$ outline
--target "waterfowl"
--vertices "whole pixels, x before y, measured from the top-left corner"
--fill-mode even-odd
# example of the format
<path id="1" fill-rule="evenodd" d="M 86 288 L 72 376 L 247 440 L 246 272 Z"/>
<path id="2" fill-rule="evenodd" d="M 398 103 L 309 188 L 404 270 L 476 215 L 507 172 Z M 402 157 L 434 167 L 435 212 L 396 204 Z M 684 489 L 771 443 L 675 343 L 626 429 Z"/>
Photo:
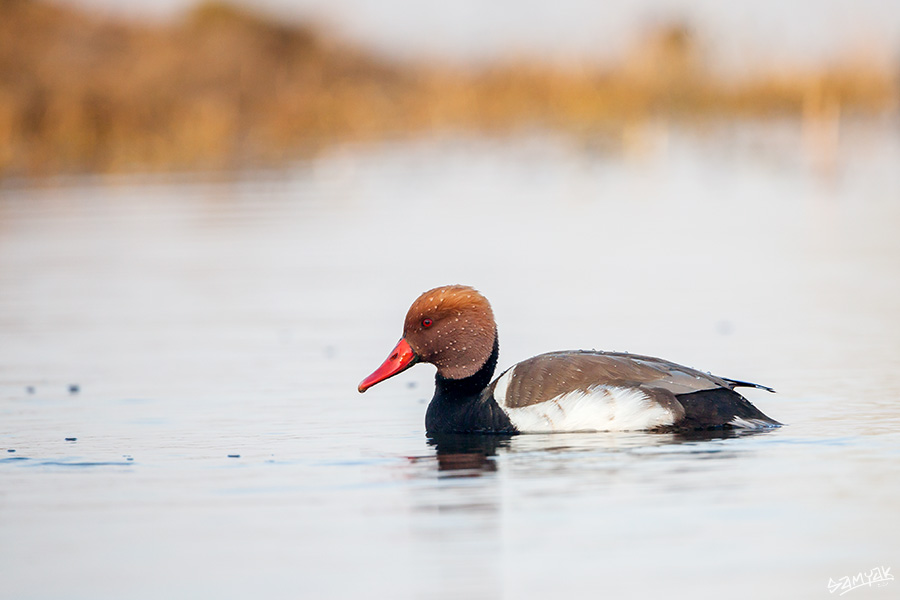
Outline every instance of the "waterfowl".
<path id="1" fill-rule="evenodd" d="M 597 431 L 637 431 L 670 432 L 716 429 L 751 429 L 780 426 L 734 390 L 739 386 L 774 391 L 766 386 L 716 376 L 658 358 L 617 352 L 591 351 L 559 351 L 539 355 L 513 365 L 492 381 L 499 354 L 497 328 L 491 307 L 486 298 L 470 286 L 452 285 L 427 290 L 414 301 L 406 316 L 402 337 L 384 363 L 357 386 L 360 393 L 422 361 L 437 367 L 434 395 L 426 412 L 426 431 L 429 436 L 450 433 L 514 433 Z"/>

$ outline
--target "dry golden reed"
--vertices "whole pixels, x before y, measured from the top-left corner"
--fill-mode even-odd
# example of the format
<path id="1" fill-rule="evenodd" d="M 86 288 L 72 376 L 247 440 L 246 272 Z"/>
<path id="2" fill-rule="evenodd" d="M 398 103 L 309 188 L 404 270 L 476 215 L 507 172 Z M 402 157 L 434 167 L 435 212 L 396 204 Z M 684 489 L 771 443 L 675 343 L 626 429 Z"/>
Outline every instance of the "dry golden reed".
<path id="1" fill-rule="evenodd" d="M 39 0 L 0 0 L 0 176 L 87 172 L 216 169 L 265 165 L 297 157 L 343 139 L 368 139 L 450 129 L 494 132 L 526 127 L 557 128 L 590 135 L 618 135 L 631 124 L 657 119 L 788 116 L 833 109 L 873 114 L 897 108 L 898 86 L 890 71 L 859 63 L 800 73 L 758 75 L 742 79 L 718 77 L 706 68 L 690 30 L 676 24 L 653 31 L 621 65 L 568 67 L 530 61 L 508 62 L 480 69 L 392 62 L 347 44 L 311 25 L 282 23 L 223 3 L 203 3 L 174 23 L 146 24 L 112 19 Z"/>

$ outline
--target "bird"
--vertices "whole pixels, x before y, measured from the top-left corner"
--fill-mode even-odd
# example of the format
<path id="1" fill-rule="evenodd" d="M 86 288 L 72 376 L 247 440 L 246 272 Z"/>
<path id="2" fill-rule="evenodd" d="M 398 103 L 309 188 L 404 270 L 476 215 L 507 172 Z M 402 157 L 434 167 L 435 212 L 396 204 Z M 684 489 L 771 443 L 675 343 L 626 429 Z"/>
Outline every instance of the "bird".
<path id="1" fill-rule="evenodd" d="M 620 431 L 683 432 L 705 430 L 759 430 L 783 425 L 758 409 L 734 389 L 742 386 L 775 392 L 767 386 L 717 376 L 659 358 L 620 352 L 576 350 L 543 353 L 513 365 L 492 380 L 500 356 L 497 327 L 490 303 L 480 292 L 467 285 L 446 285 L 426 291 L 413 302 L 405 318 L 402 336 L 386 360 L 357 386 L 360 393 L 418 363 L 430 363 L 436 367 L 434 395 L 426 410 L 425 425 L 427 435 L 478 433 L 501 434 Z"/>

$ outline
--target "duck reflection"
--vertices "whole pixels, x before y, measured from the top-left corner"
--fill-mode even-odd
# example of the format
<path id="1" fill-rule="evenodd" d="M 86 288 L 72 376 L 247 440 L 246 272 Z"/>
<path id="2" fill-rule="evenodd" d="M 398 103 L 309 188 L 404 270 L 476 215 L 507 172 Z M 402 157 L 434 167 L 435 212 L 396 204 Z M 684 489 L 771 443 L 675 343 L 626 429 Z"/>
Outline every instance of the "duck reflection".
<path id="1" fill-rule="evenodd" d="M 428 445 L 434 447 L 438 471 L 461 477 L 477 477 L 485 473 L 491 473 L 497 470 L 497 462 L 494 458 L 499 448 L 508 448 L 513 436 L 498 434 L 467 434 L 449 433 L 434 436 L 428 439 Z"/>
<path id="2" fill-rule="evenodd" d="M 494 472 L 498 469 L 495 458 L 499 448 L 508 448 L 513 436 L 500 434 L 442 434 L 428 438 L 428 445 L 434 447 L 438 471 L 450 475 L 465 477 L 476 477 L 486 473 Z"/>
<path id="3" fill-rule="evenodd" d="M 529 453 L 537 453 L 536 459 L 537 463 L 562 453 L 616 453 L 653 454 L 659 452 L 672 452 L 706 458 L 733 458 L 745 449 L 721 441 L 770 434 L 775 430 L 759 429 L 754 430 L 701 430 L 666 434 L 638 432 L 631 433 L 613 432 L 593 432 L 589 433 L 508 435 L 498 434 L 440 434 L 428 438 L 427 444 L 435 449 L 434 459 L 437 470 L 442 476 L 461 477 L 476 477 L 497 471 L 499 462 L 497 458 L 499 453 L 510 455 Z M 553 461 L 555 470 L 560 468 L 558 461 Z"/>

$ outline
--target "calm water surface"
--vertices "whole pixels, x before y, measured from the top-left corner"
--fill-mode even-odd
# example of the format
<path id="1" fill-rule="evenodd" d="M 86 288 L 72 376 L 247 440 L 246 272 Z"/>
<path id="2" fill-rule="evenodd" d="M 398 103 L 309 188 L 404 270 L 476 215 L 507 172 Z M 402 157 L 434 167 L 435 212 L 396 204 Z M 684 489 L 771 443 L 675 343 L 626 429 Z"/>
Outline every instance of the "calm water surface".
<path id="1" fill-rule="evenodd" d="M 649 128 L 639 151 L 622 154 L 586 143 L 534 137 L 497 141 L 442 139 L 345 148 L 281 172 L 247 174 L 225 182 L 199 178 L 72 181 L 45 187 L 5 187 L 0 195 L 0 598 L 563 598 L 646 597 L 827 598 L 827 581 L 883 567 L 900 569 L 900 130 L 895 123 L 845 125 L 832 168 L 802 151 L 802 134 L 792 125 L 751 126 L 700 133 Z M 684 438 L 646 434 L 577 434 L 425 440 L 423 420 L 434 370 L 422 365 L 359 396 L 354 387 L 394 347 L 409 303 L 424 289 L 451 282 L 472 283 L 491 299 L 500 324 L 501 368 L 544 350 L 597 347 L 651 354 L 777 388 L 779 394 L 748 393 L 758 407 L 789 426 L 757 435 Z M 896 598 L 900 582 L 852 590 L 850 598 Z"/>

